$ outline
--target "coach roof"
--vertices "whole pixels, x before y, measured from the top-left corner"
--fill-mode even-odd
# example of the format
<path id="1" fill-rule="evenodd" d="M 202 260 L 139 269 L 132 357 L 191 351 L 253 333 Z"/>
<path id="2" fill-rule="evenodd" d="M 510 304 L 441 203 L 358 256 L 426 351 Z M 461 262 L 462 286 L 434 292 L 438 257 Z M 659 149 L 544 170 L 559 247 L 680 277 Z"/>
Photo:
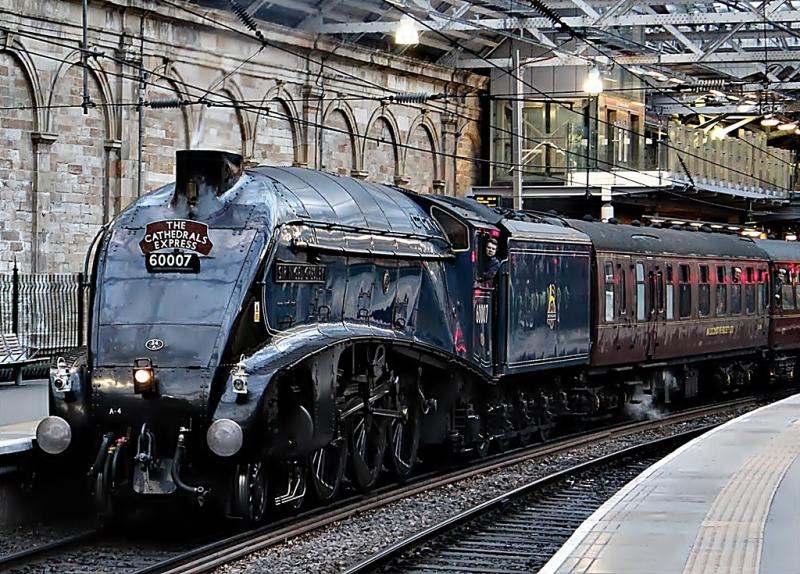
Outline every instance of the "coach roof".
<path id="1" fill-rule="evenodd" d="M 612 224 L 574 220 L 567 220 L 570 226 L 587 234 L 591 239 L 596 251 L 604 251 L 645 254 L 650 255 L 674 255 L 727 257 L 751 259 L 767 259 L 767 254 L 752 239 L 719 233 L 696 232 Z"/>

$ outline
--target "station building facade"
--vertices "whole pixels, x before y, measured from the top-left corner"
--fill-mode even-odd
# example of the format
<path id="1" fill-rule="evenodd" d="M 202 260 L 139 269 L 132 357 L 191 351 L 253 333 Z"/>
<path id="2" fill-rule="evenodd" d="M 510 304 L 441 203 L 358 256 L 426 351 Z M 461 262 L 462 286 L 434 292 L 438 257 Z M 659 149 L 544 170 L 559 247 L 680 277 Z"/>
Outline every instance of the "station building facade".
<path id="1" fill-rule="evenodd" d="M 16 265 L 22 272 L 67 273 L 82 271 L 84 253 L 99 229 L 139 195 L 173 180 L 175 149 L 215 148 L 241 153 L 249 165 L 305 166 L 382 183 L 397 184 L 417 191 L 462 195 L 479 181 L 482 138 L 477 94 L 486 88 L 487 78 L 426 63 L 416 59 L 330 41 L 305 32 L 264 23 L 260 29 L 266 40 L 263 47 L 232 14 L 180 1 L 173 2 L 107 0 L 88 2 L 87 102 L 84 96 L 84 67 L 82 61 L 82 7 L 80 1 L 0 0 L 0 164 L 0 274 Z M 431 103 L 399 103 L 386 99 L 386 93 L 447 94 Z"/>

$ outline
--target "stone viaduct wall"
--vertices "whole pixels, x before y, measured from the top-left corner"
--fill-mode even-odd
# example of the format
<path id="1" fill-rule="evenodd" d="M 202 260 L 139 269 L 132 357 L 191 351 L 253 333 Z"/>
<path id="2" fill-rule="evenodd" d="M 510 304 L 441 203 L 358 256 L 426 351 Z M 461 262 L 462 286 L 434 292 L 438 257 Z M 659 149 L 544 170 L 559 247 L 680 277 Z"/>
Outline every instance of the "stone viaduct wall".
<path id="1" fill-rule="evenodd" d="M 176 0 L 176 6 L 151 0 L 91 0 L 89 10 L 88 109 L 82 109 L 84 68 L 81 61 L 81 2 L 77 0 L 0 0 L 0 225 L 0 272 L 8 271 L 15 261 L 24 272 L 76 272 L 82 269 L 84 254 L 99 228 L 139 195 L 140 69 L 147 72 L 141 113 L 143 192 L 173 180 L 175 149 L 214 148 L 242 153 L 251 164 L 300 165 L 384 183 L 399 184 L 418 191 L 463 195 L 481 171 L 474 159 L 480 152 L 479 111 L 474 93 L 483 88 L 485 79 L 407 58 L 331 42 L 300 31 L 260 23 L 269 44 L 262 47 L 231 14 Z M 448 93 L 454 97 L 425 104 L 396 104 L 384 98 L 396 92 Z M 184 102 L 177 108 L 163 108 L 146 105 L 165 100 Z M 145 42 L 140 46 L 142 16 Z"/>

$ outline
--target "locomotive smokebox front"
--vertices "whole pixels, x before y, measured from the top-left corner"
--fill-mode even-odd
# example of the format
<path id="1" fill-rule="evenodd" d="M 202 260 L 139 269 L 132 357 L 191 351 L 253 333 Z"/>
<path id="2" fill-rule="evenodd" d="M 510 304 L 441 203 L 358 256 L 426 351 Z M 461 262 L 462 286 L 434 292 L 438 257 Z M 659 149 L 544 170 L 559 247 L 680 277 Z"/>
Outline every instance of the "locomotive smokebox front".
<path id="1" fill-rule="evenodd" d="M 264 237 L 250 221 L 254 203 L 245 197 L 241 155 L 207 150 L 177 151 L 177 182 L 142 198 L 120 215 L 110 230 L 98 255 L 92 338 L 91 410 L 93 419 L 103 428 L 135 436 L 146 429 L 154 436 L 162 455 L 174 449 L 180 429 L 196 430 L 199 437 L 208 423 L 209 401 L 213 399 L 215 378 L 225 379 L 236 360 L 225 355 L 228 341 L 264 247 Z"/>

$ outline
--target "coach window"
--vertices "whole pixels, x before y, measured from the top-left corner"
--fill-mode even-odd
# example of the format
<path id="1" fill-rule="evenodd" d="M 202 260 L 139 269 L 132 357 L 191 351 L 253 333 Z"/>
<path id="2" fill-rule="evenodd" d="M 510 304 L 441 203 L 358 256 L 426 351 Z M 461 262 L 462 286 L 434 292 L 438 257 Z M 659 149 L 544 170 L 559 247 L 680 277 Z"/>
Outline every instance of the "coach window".
<path id="1" fill-rule="evenodd" d="M 645 320 L 645 284 L 644 267 L 643 263 L 636 263 L 636 298 L 637 320 Z"/>
<path id="2" fill-rule="evenodd" d="M 690 272 L 689 265 L 679 265 L 679 317 L 682 319 L 691 317 L 692 308 L 691 293 Z"/>
<path id="3" fill-rule="evenodd" d="M 710 313 L 710 294 L 709 271 L 708 265 L 700 265 L 699 270 L 699 288 L 698 311 L 700 317 L 707 317 Z"/>
<path id="4" fill-rule="evenodd" d="M 790 270 L 785 268 L 780 268 L 776 270 L 774 277 L 774 289 L 775 303 L 778 308 L 785 310 L 794 310 L 794 296 L 792 282 L 792 274 Z"/>
<path id="5" fill-rule="evenodd" d="M 674 320 L 674 290 L 673 269 L 673 265 L 667 265 L 666 274 L 666 320 Z"/>
<path id="6" fill-rule="evenodd" d="M 619 314 L 623 316 L 627 315 L 627 299 L 626 274 L 624 269 L 618 264 L 619 300 Z"/>
<path id="7" fill-rule="evenodd" d="M 745 293 L 745 310 L 748 314 L 756 312 L 756 295 L 755 272 L 754 268 L 748 266 L 745 270 L 745 283 L 744 287 Z"/>
<path id="8" fill-rule="evenodd" d="M 742 310 L 742 271 L 740 267 L 732 267 L 731 292 L 730 310 L 732 315 L 741 314 Z"/>
<path id="9" fill-rule="evenodd" d="M 727 267 L 723 266 L 718 266 L 716 269 L 717 274 L 716 295 L 716 316 L 724 316 L 727 312 Z"/>
<path id="10" fill-rule="evenodd" d="M 610 323 L 614 321 L 615 316 L 614 311 L 614 267 L 612 262 L 605 262 L 605 321 Z"/>
<path id="11" fill-rule="evenodd" d="M 768 293 L 768 274 L 767 270 L 761 269 L 758 271 L 759 287 L 758 291 L 759 303 L 759 309 L 765 310 L 769 308 L 770 303 Z"/>

